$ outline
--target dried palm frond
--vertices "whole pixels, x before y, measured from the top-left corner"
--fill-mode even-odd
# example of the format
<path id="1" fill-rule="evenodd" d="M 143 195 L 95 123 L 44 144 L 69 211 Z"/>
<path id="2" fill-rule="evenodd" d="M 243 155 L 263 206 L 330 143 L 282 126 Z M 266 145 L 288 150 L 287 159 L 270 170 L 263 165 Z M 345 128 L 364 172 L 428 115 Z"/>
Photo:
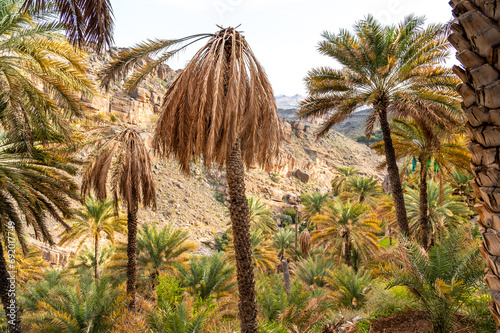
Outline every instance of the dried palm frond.
<path id="1" fill-rule="evenodd" d="M 202 156 L 205 166 L 209 167 L 213 163 L 223 166 L 231 149 L 238 138 L 241 138 L 241 147 L 244 163 L 249 166 L 255 163 L 264 168 L 270 167 L 273 158 L 278 154 L 281 135 L 281 127 L 272 89 L 267 77 L 243 36 L 232 27 L 215 33 L 208 42 L 193 58 L 167 92 L 153 140 L 153 147 L 163 156 L 173 155 L 179 160 L 182 171 L 189 173 L 189 163 L 196 156 Z"/>
<path id="2" fill-rule="evenodd" d="M 306 228 L 301 234 L 299 238 L 299 242 L 302 253 L 305 259 L 306 258 L 307 258 L 309 251 L 311 247 L 311 237 L 309 232 Z"/>

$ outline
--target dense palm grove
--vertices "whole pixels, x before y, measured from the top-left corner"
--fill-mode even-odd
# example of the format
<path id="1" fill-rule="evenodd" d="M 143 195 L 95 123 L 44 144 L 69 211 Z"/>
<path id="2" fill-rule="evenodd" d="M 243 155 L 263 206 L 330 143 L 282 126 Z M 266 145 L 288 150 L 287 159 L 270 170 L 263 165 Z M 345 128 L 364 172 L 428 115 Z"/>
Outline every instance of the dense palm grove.
<path id="1" fill-rule="evenodd" d="M 475 220 L 475 198 L 460 95 L 455 90 L 459 80 L 443 62 L 451 54 L 445 25 L 425 25 L 425 18 L 409 16 L 398 25 L 385 26 L 370 16 L 356 23 L 352 31 L 324 32 L 317 51 L 335 61 L 335 67 L 314 68 L 304 77 L 309 96 L 300 104 L 299 118 L 323 117 L 317 132 L 319 138 L 363 106 L 372 110 L 366 121 L 366 143 L 375 131 L 382 133 L 371 147 L 385 159 L 379 168 L 388 173 L 389 185 L 384 189 L 378 179 L 361 174 L 353 167 L 338 167 L 329 192 L 302 193 L 299 204 L 276 215 L 260 198 L 245 196 L 245 169 L 254 165 L 267 169 L 279 152 L 281 126 L 270 82 L 242 34 L 233 28 L 171 40 L 146 41 L 120 53 L 92 81 L 84 64 L 86 53 L 80 48 L 90 42 L 97 51 L 112 44 L 112 14 L 109 1 L 31 1 L 0 0 L 0 122 L 0 225 L 3 236 L 0 251 L 1 328 L 6 332 L 297 332 L 335 332 L 343 323 L 353 322 L 356 332 L 366 332 L 380 318 L 422 310 L 435 332 L 493 332 L 497 326 L 488 309 L 492 298 L 483 279 L 485 268 L 479 249 L 483 227 Z M 229 191 L 227 211 L 232 223 L 216 237 L 211 255 L 198 255 L 187 231 L 170 224 L 137 223 L 142 209 L 156 209 L 156 194 L 149 149 L 144 139 L 147 132 L 153 134 L 152 147 L 162 158 L 175 158 L 186 174 L 193 159 L 201 159 L 206 167 L 226 168 Z M 207 41 L 168 90 L 154 131 L 85 109 L 99 87 L 108 88 L 114 80 L 125 79 L 127 92 L 132 91 L 154 69 L 196 41 Z M 76 244 L 78 250 L 66 266 L 50 270 L 39 249 L 29 244 L 29 236 L 52 245 Z M 10 292 L 10 267 L 16 267 L 17 292 Z M 11 256 L 12 242 L 20 250 Z"/>

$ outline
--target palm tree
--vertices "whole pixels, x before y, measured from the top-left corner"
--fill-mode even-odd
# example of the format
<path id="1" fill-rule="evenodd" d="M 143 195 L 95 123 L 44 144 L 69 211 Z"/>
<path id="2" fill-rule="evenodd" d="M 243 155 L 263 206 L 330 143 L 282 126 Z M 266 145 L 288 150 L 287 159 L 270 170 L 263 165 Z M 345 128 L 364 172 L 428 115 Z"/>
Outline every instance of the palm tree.
<path id="1" fill-rule="evenodd" d="M 82 208 L 74 211 L 75 218 L 69 221 L 71 228 L 63 231 L 60 236 L 61 238 L 59 244 L 61 246 L 67 243 L 79 240 L 78 250 L 88 238 L 92 239 L 94 243 L 94 258 L 99 258 L 99 242 L 101 238 L 101 233 L 105 234 L 113 244 L 115 232 L 121 233 L 125 233 L 126 229 L 126 220 L 123 215 L 116 216 L 114 208 L 114 202 L 109 200 L 97 200 L 92 196 L 88 196 L 85 201 Z M 99 272 L 98 261 L 94 260 L 95 265 L 94 270 L 94 275 L 97 280 L 99 277 Z"/>
<path id="2" fill-rule="evenodd" d="M 427 128 L 413 121 L 406 121 L 398 119 L 394 119 L 390 125 L 392 138 L 397 160 L 406 159 L 417 159 L 420 164 L 420 180 L 419 184 L 420 202 L 420 224 L 421 240 L 424 248 L 428 248 L 430 244 L 428 240 L 429 229 L 429 223 L 427 199 L 427 182 L 429 165 L 432 163 L 438 168 L 440 173 L 451 173 L 454 167 L 464 170 L 468 170 L 470 157 L 465 146 L 458 141 L 436 128 Z M 381 142 L 371 145 L 379 154 L 383 154 L 385 148 Z"/>
<path id="3" fill-rule="evenodd" d="M 143 224 L 141 229 L 139 230 L 137 247 L 138 251 L 137 259 L 140 275 L 150 280 L 153 289 L 161 272 L 166 272 L 173 271 L 175 262 L 182 262 L 187 260 L 187 256 L 189 252 L 195 249 L 194 243 L 188 241 L 189 237 L 189 232 L 185 230 L 176 227 L 172 224 L 168 224 L 159 229 L 155 226 L 147 225 Z"/>
<path id="4" fill-rule="evenodd" d="M 314 257 L 310 257 L 307 259 L 303 259 L 294 265 L 294 269 L 296 276 L 302 280 L 306 285 L 310 286 L 314 285 L 321 288 L 326 286 L 326 279 L 328 275 L 327 271 L 333 267 L 335 263 L 332 258 L 328 258 L 323 255 L 318 255 Z"/>
<path id="5" fill-rule="evenodd" d="M 424 18 L 411 16 L 407 17 L 398 26 L 385 26 L 369 16 L 355 24 L 353 33 L 342 29 L 337 35 L 325 31 L 322 36 L 326 39 L 319 44 L 319 52 L 332 58 L 342 65 L 341 69 L 324 67 L 311 70 L 305 79 L 310 96 L 301 103 L 300 118 L 328 115 L 328 119 L 322 125 L 316 134 L 320 137 L 326 135 L 332 126 L 343 121 L 352 115 L 359 107 L 368 106 L 373 109 L 367 120 L 365 131 L 369 138 L 378 120 L 382 131 L 391 190 L 393 196 L 398 224 L 401 231 L 408 235 L 409 230 L 405 207 L 402 187 L 388 120 L 389 115 L 417 119 L 424 124 L 436 124 L 443 126 L 454 123 L 461 113 L 457 94 L 454 89 L 457 80 L 450 69 L 445 68 L 442 64 L 448 55 L 448 44 L 442 30 L 442 25 L 430 25 L 424 29 Z"/>
<path id="6" fill-rule="evenodd" d="M 65 0 L 25 0 L 23 7 L 26 9 L 33 9 L 36 11 L 44 12 L 48 10 L 56 10 L 59 15 L 59 20 L 63 26 L 67 33 L 69 40 L 78 45 L 82 46 L 86 44 L 95 44 L 96 49 L 100 50 L 105 46 L 111 46 L 113 39 L 113 33 L 114 27 L 112 6 L 110 0 L 81 0 L 77 1 Z"/>
<path id="7" fill-rule="evenodd" d="M 500 246 L 499 241 L 494 235 L 500 231 L 500 226 L 495 222 L 500 211 L 500 201 L 497 200 L 499 171 L 493 167 L 498 161 L 499 156 L 495 153 L 500 145 L 498 137 L 495 133 L 498 123 L 496 119 L 496 111 L 500 106 L 497 90 L 498 84 L 498 66 L 494 55 L 497 48 L 498 38 L 488 32 L 498 31 L 498 22 L 496 18 L 494 3 L 486 2 L 474 2 L 474 6 L 459 6 L 460 1 L 454 0 L 449 2 L 453 9 L 453 14 L 456 19 L 451 28 L 449 39 L 450 43 L 457 49 L 457 59 L 462 63 L 463 67 L 455 66 L 454 70 L 463 82 L 456 87 L 463 98 L 463 107 L 468 120 L 466 127 L 470 130 L 471 143 L 469 147 L 472 155 L 472 170 L 475 178 L 472 184 L 478 200 L 476 207 L 480 215 L 479 223 L 484 227 L 482 251 L 489 267 L 487 274 L 497 277 L 487 279 L 489 290 L 493 296 L 497 295 L 500 288 L 491 282 L 500 280 L 500 271 L 496 259 L 499 254 L 491 249 Z M 490 309 L 497 323 L 500 323 L 500 299 L 494 297 Z"/>
<path id="8" fill-rule="evenodd" d="M 74 275 L 80 275 L 87 274 L 91 270 L 95 270 L 96 265 L 98 266 L 101 273 L 100 275 L 105 274 L 110 271 L 114 273 L 113 269 L 112 264 L 113 255 L 115 254 L 116 246 L 108 243 L 103 246 L 99 251 L 96 264 L 95 249 L 89 248 L 85 246 L 70 260 L 66 270 L 64 272 L 65 274 Z"/>
<path id="9" fill-rule="evenodd" d="M 127 294 L 129 298 L 129 309 L 135 312 L 135 302 L 137 271 L 136 263 L 137 247 L 137 214 L 139 205 L 156 207 L 156 193 L 149 153 L 138 131 L 132 128 L 125 127 L 117 134 L 108 139 L 100 148 L 95 159 L 84 174 L 82 184 L 82 194 L 88 194 L 92 189 L 99 200 L 104 200 L 107 196 L 108 175 L 111 169 L 112 177 L 110 182 L 114 200 L 116 205 L 120 196 L 127 206 L 127 227 L 128 231 L 127 240 Z"/>
<path id="10" fill-rule="evenodd" d="M 253 332 L 257 331 L 254 273 L 252 267 L 252 256 L 248 202 L 245 193 L 244 166 L 258 165 L 266 169 L 270 168 L 272 159 L 278 155 L 281 136 L 281 125 L 271 86 L 264 71 L 243 36 L 233 28 L 227 28 L 212 34 L 200 34 L 176 40 L 162 40 L 148 41 L 120 54 L 101 74 L 103 86 L 108 86 L 112 80 L 134 68 L 137 63 L 150 55 L 158 55 L 132 74 L 126 85 L 129 92 L 151 71 L 191 43 L 204 38 L 210 38 L 208 42 L 193 58 L 169 89 L 164 99 L 163 109 L 157 124 L 152 145 L 161 156 L 173 156 L 177 158 L 183 171 L 189 174 L 191 161 L 200 155 L 207 168 L 214 163 L 226 169 L 230 198 L 230 211 L 237 262 L 237 276 L 240 301 L 239 306 L 241 332 Z M 172 45 L 185 44 L 175 50 L 171 50 Z"/>
<path id="11" fill-rule="evenodd" d="M 125 297 L 121 296 L 122 291 L 109 275 L 104 275 L 97 281 L 89 274 L 71 278 L 63 278 L 59 273 L 49 272 L 47 278 L 38 283 L 28 283 L 27 292 L 22 295 L 24 306 L 29 313 L 25 318 L 31 325 L 32 331 L 49 333 L 64 332 L 83 332 L 96 333 L 113 331 L 118 321 L 125 313 L 124 309 L 126 302 Z"/>
<path id="12" fill-rule="evenodd" d="M 283 260 L 286 250 L 291 248 L 291 247 L 294 242 L 294 232 L 291 228 L 287 228 L 285 229 L 279 230 L 275 235 L 273 239 L 273 247 L 277 250 L 279 259 Z"/>
<path id="13" fill-rule="evenodd" d="M 22 2 L 15 0 L 7 0 L 0 3 L 0 49 L 1 61 L 0 83 L 2 87 L 0 106 L 0 121 L 4 132 L 8 133 L 10 139 L 19 143 L 22 149 L 32 150 L 35 142 L 63 144 L 72 140 L 72 119 L 85 117 L 86 107 L 82 97 L 89 98 L 94 94 L 94 85 L 87 75 L 86 68 L 83 64 L 86 54 L 76 50 L 58 34 L 60 26 L 47 23 L 43 17 L 34 18 L 32 9 L 25 12 L 20 11 Z"/>
<path id="14" fill-rule="evenodd" d="M 413 241 L 404 238 L 400 240 L 400 250 L 396 252 L 396 264 L 390 265 L 386 271 L 387 277 L 391 278 L 389 287 L 398 286 L 406 286 L 415 296 L 421 300 L 424 307 L 427 311 L 434 327 L 433 331 L 441 333 L 451 332 L 455 316 L 466 300 L 480 288 L 480 284 L 484 269 L 484 265 L 481 261 L 479 252 L 476 246 L 469 238 L 463 233 L 455 232 L 444 238 L 431 247 L 428 253 Z"/>
<path id="15" fill-rule="evenodd" d="M 375 205 L 377 201 L 376 201 L 381 195 L 383 193 L 378 181 L 372 177 L 351 177 L 346 180 L 345 187 L 348 192 L 346 195 L 347 197 L 351 198 L 359 203 L 365 202 L 370 205 Z"/>
<path id="16" fill-rule="evenodd" d="M 252 197 L 248 197 L 248 201 L 250 218 L 250 224 L 251 230 L 262 230 L 262 235 L 270 235 L 274 233 L 276 229 L 276 222 L 272 218 L 273 214 L 272 210 L 268 208 L 265 204 L 260 202 L 260 198 Z"/>
<path id="17" fill-rule="evenodd" d="M 357 271 L 343 264 L 340 268 L 333 270 L 328 270 L 326 280 L 328 288 L 333 291 L 333 295 L 343 306 L 347 306 L 355 309 L 361 307 L 363 304 L 367 294 L 371 288 L 370 284 L 372 280 L 370 276 L 370 272 L 361 270 Z"/>
<path id="18" fill-rule="evenodd" d="M 426 248 L 431 244 L 443 233 L 447 233 L 455 228 L 469 225 L 471 227 L 468 217 L 472 212 L 464 201 L 462 197 L 452 195 L 453 189 L 449 184 L 445 184 L 442 189 L 443 193 L 443 199 L 439 200 L 441 191 L 439 183 L 431 179 L 426 187 L 428 192 L 426 196 L 428 209 L 429 243 L 423 243 L 423 247 Z M 416 234 L 419 227 L 420 215 L 420 204 L 421 196 L 418 190 L 407 187 L 405 196 L 406 207 L 410 224 L 410 229 L 412 233 Z"/>
<path id="19" fill-rule="evenodd" d="M 34 159 L 27 154 L 17 152 L 16 144 L 10 144 L 4 140 L 0 140 L 0 223 L 5 245 L 13 240 L 16 236 L 24 254 L 28 254 L 28 247 L 25 240 L 26 226 L 32 229 L 36 238 L 46 241 L 51 245 L 56 244 L 49 230 L 48 223 L 49 218 L 53 219 L 56 223 L 68 228 L 70 227 L 63 220 L 70 217 L 72 213 L 70 199 L 78 200 L 77 185 L 66 171 L 72 168 L 63 160 L 56 166 L 49 166 L 51 159 L 49 154 L 47 161 Z M 9 279 L 12 266 L 8 268 L 3 246 L 0 242 L 0 296 L 5 312 L 10 305 L 10 314 L 15 316 L 9 322 L 9 332 L 22 332 L 20 325 L 20 319 L 17 312 L 17 304 L 15 296 L 9 293 Z"/>
<path id="20" fill-rule="evenodd" d="M 334 177 L 331 182 L 332 189 L 334 193 L 334 195 L 339 195 L 343 190 L 343 186 L 345 182 L 348 178 L 354 176 L 360 171 L 354 167 L 348 167 L 338 167 L 336 171 L 338 175 Z"/>
<path id="21" fill-rule="evenodd" d="M 302 210 L 302 215 L 306 222 L 309 223 L 311 222 L 313 216 L 320 213 L 323 207 L 328 200 L 328 193 L 323 194 L 317 192 L 310 194 L 303 194 L 300 196 L 302 207 L 301 212 Z"/>
<path id="22" fill-rule="evenodd" d="M 228 262 L 227 258 L 224 254 L 219 252 L 209 256 L 191 257 L 190 261 L 187 268 L 182 264 L 179 263 L 175 264 L 177 271 L 176 276 L 181 282 L 181 286 L 187 288 L 187 291 L 194 295 L 198 295 L 203 300 L 207 300 L 211 298 L 217 299 L 222 297 L 233 291 L 236 284 L 234 281 L 234 267 Z"/>
<path id="23" fill-rule="evenodd" d="M 368 212 L 368 207 L 366 204 L 343 202 L 336 198 L 336 199 L 328 203 L 324 209 L 324 213 L 316 216 L 314 220 L 317 224 L 318 228 L 313 235 L 313 243 L 315 241 L 326 244 L 339 252 L 345 258 L 345 262 L 348 266 L 352 266 L 351 255 L 351 251 L 354 250 L 364 259 L 375 253 L 379 248 L 376 233 L 380 231 L 380 221 L 369 217 Z"/>

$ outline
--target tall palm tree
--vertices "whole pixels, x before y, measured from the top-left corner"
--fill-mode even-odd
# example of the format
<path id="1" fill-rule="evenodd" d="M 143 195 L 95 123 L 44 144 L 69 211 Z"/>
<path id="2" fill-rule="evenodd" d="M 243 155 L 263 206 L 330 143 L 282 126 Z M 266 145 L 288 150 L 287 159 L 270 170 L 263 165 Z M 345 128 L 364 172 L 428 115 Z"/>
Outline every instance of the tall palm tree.
<path id="1" fill-rule="evenodd" d="M 71 229 L 64 230 L 61 234 L 59 245 L 63 245 L 67 243 L 79 240 L 79 249 L 88 238 L 92 239 L 94 244 L 94 258 L 99 258 L 99 242 L 101 238 L 101 233 L 105 234 L 113 244 L 115 232 L 121 233 L 125 233 L 126 229 L 126 220 L 123 215 L 115 215 L 114 202 L 109 200 L 97 200 L 92 196 L 88 196 L 85 201 L 82 208 L 75 210 L 74 214 L 75 218 L 69 221 Z M 99 278 L 99 273 L 98 260 L 94 260 L 95 264 L 94 271 L 95 280 Z"/>
<path id="2" fill-rule="evenodd" d="M 480 248 L 489 267 L 486 280 L 493 299 L 490 309 L 498 326 L 500 322 L 500 298 L 498 297 L 500 289 L 500 269 L 497 259 L 500 255 L 494 248 L 500 247 L 500 242 L 495 235 L 500 231 L 500 227 L 497 222 L 500 209 L 500 202 L 497 198 L 499 193 L 498 186 L 499 172 L 494 166 L 498 161 L 499 157 L 496 153 L 500 144 L 496 133 L 498 124 L 496 111 L 500 106 L 500 101 L 498 97 L 498 74 L 499 70 L 496 58 L 498 39 L 497 32 L 499 28 L 496 11 L 497 2 L 474 2 L 474 6 L 469 6 L 464 2 L 453 0 L 449 2 L 453 9 L 453 14 L 456 19 L 451 28 L 449 39 L 450 43 L 457 49 L 457 58 L 461 63 L 463 67 L 455 66 L 454 70 L 463 82 L 456 87 L 463 98 L 463 107 L 468 119 L 466 126 L 469 131 L 471 142 L 469 146 L 472 156 L 472 169 L 475 179 L 472 184 L 478 201 L 476 206 L 480 216 L 479 224 L 484 227 L 483 238 L 484 242 Z"/>
<path id="3" fill-rule="evenodd" d="M 383 193 L 378 181 L 372 177 L 351 177 L 346 180 L 345 187 L 348 192 L 346 196 L 360 203 L 364 203 L 365 202 L 370 205 L 376 204 L 376 199 L 378 199 Z"/>
<path id="4" fill-rule="evenodd" d="M 261 271 L 264 272 L 270 271 L 275 268 L 278 263 L 278 255 L 274 248 L 272 247 L 269 239 L 263 236 L 262 230 L 251 231 L 252 252 L 254 261 L 254 266 Z M 233 243 L 229 243 L 227 247 L 227 255 L 230 261 L 234 264 L 236 256 Z"/>
<path id="5" fill-rule="evenodd" d="M 309 224 L 314 216 L 320 213 L 325 204 L 328 200 L 328 193 L 323 194 L 316 192 L 311 194 L 303 194 L 300 196 L 302 207 L 301 212 L 302 210 L 302 216 L 307 223 Z"/>
<path id="6" fill-rule="evenodd" d="M 44 12 L 48 10 L 56 10 L 59 15 L 59 20 L 66 30 L 69 40 L 80 46 L 87 44 L 95 44 L 97 50 L 101 50 L 105 46 L 111 46 L 113 39 L 113 32 L 114 28 L 113 15 L 111 0 L 79 0 L 75 1 L 69 0 L 24 0 L 24 9 L 33 9 L 39 12 Z"/>
<path id="7" fill-rule="evenodd" d="M 420 202 L 420 230 L 421 234 L 420 238 L 424 248 L 428 249 L 430 245 L 428 236 L 429 232 L 428 226 L 429 222 L 428 210 L 427 187 L 429 168 L 431 162 L 438 167 L 440 173 L 451 173 L 454 167 L 464 170 L 469 170 L 469 165 L 470 155 L 463 144 L 436 128 L 427 128 L 413 121 L 406 121 L 398 119 L 394 119 L 390 125 L 392 138 L 397 160 L 416 158 L 420 164 L 420 180 L 419 184 Z M 384 153 L 385 148 L 381 142 L 371 145 L 379 155 Z"/>
<path id="8" fill-rule="evenodd" d="M 239 317 L 242 332 L 257 332 L 257 312 L 251 243 L 248 202 L 245 193 L 244 166 L 259 165 L 267 170 L 278 153 L 281 136 L 281 125 L 271 86 L 264 71 L 243 36 L 233 28 L 227 28 L 212 34 L 201 34 L 175 40 L 156 40 L 143 43 L 121 54 L 101 73 L 103 86 L 108 86 L 112 80 L 132 69 L 141 60 L 152 54 L 157 56 L 135 71 L 127 82 L 127 90 L 133 89 L 151 71 L 191 43 L 204 38 L 210 38 L 206 45 L 199 50 L 167 92 L 154 135 L 153 146 L 161 156 L 173 156 L 177 158 L 183 171 L 189 174 L 191 160 L 200 155 L 208 168 L 214 163 L 221 167 L 225 166 L 230 196 L 230 211 L 237 262 L 237 274 L 239 297 Z M 185 44 L 174 51 L 170 48 L 180 43 Z"/>
<path id="9" fill-rule="evenodd" d="M 92 189 L 99 201 L 107 198 L 108 175 L 111 171 L 112 176 L 110 182 L 114 200 L 116 205 L 119 197 L 127 205 L 127 293 L 129 297 L 129 309 L 135 312 L 135 303 L 137 272 L 136 262 L 137 248 L 137 214 L 139 205 L 156 207 L 156 193 L 149 153 L 139 132 L 133 128 L 124 127 L 121 131 L 109 139 L 98 149 L 96 158 L 85 172 L 82 183 L 82 194 L 88 194 Z"/>
<path id="10" fill-rule="evenodd" d="M 442 63 L 448 55 L 448 45 L 440 25 L 430 25 L 424 29 L 424 18 L 409 16 L 396 26 L 385 26 L 370 16 L 354 24 L 354 33 L 342 29 L 338 34 L 323 32 L 324 41 L 319 44 L 319 52 L 332 58 L 342 65 L 341 69 L 324 67 L 311 70 L 305 79 L 309 95 L 300 105 L 300 118 L 328 115 L 327 119 L 318 130 L 317 135 L 321 137 L 328 133 L 331 127 L 352 116 L 357 109 L 367 105 L 373 109 L 367 120 L 365 131 L 368 138 L 378 120 L 382 131 L 391 190 L 393 196 L 399 228 L 405 235 L 409 232 L 402 187 L 388 120 L 389 116 L 415 118 L 424 123 L 444 126 L 454 122 L 460 113 L 458 96 L 454 89 L 457 80 L 450 69 L 444 67 Z"/>
<path id="11" fill-rule="evenodd" d="M 364 259 L 375 253 L 379 248 L 376 233 L 380 231 L 380 221 L 369 217 L 367 204 L 343 202 L 336 198 L 335 200 L 328 202 L 322 214 L 317 215 L 314 219 L 318 226 L 317 230 L 313 233 L 313 243 L 315 241 L 326 244 L 339 252 L 344 258 L 347 265 L 352 267 L 351 255 L 351 251 L 354 250 Z"/>
<path id="12" fill-rule="evenodd" d="M 348 178 L 354 176 L 360 171 L 354 167 L 348 167 L 350 166 L 346 167 L 338 167 L 336 171 L 337 175 L 332 179 L 331 184 L 334 195 L 339 195 L 343 190 L 343 186 L 345 182 Z"/>

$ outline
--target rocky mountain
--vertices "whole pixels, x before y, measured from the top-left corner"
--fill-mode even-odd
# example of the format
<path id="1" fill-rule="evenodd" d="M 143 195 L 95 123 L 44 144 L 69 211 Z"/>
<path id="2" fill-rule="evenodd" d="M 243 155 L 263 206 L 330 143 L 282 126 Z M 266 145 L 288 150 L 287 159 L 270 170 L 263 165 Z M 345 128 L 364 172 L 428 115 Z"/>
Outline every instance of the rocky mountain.
<path id="1" fill-rule="evenodd" d="M 305 97 L 301 95 L 297 94 L 292 96 L 282 95 L 276 95 L 275 98 L 277 106 L 280 109 L 285 109 L 283 110 L 290 109 L 296 109 L 300 101 L 302 101 Z"/>
<path id="2" fill-rule="evenodd" d="M 283 117 L 284 139 L 282 143 L 281 152 L 271 172 L 265 172 L 256 168 L 250 168 L 247 173 L 246 184 L 248 195 L 259 197 L 272 208 L 277 217 L 283 210 L 297 204 L 300 194 L 316 191 L 327 192 L 337 167 L 342 166 L 355 166 L 361 170 L 361 174 L 372 175 L 382 180 L 383 174 L 375 169 L 381 158 L 374 154 L 367 146 L 359 144 L 341 133 L 332 130 L 325 138 L 317 141 L 313 133 L 316 124 L 296 121 Z M 171 222 L 190 231 L 193 240 L 199 243 L 199 252 L 207 252 L 213 246 L 214 238 L 225 231 L 229 223 L 227 204 L 228 191 L 224 171 L 216 169 L 206 170 L 198 163 L 193 163 L 190 177 L 181 173 L 175 160 L 159 160 L 153 156 L 153 171 L 157 186 L 158 206 L 156 211 L 141 210 L 139 214 L 139 222 L 163 224 Z M 167 66 L 163 66 L 130 94 L 123 94 L 123 81 L 115 83 L 108 92 L 103 91 L 92 100 L 86 101 L 92 110 L 113 113 L 119 116 L 125 121 L 147 128 L 149 133 L 145 135 L 146 142 L 150 142 L 152 134 L 165 91 L 173 82 L 178 74 Z M 89 61 L 92 76 L 111 58 L 109 54 L 100 55 L 90 54 Z M 291 97 L 283 96 L 276 96 L 280 106 L 295 106 L 302 97 L 297 95 Z M 44 254 L 48 258 L 65 258 L 63 249 L 57 247 L 57 254 Z M 112 49 L 111 55 L 120 50 Z"/>

